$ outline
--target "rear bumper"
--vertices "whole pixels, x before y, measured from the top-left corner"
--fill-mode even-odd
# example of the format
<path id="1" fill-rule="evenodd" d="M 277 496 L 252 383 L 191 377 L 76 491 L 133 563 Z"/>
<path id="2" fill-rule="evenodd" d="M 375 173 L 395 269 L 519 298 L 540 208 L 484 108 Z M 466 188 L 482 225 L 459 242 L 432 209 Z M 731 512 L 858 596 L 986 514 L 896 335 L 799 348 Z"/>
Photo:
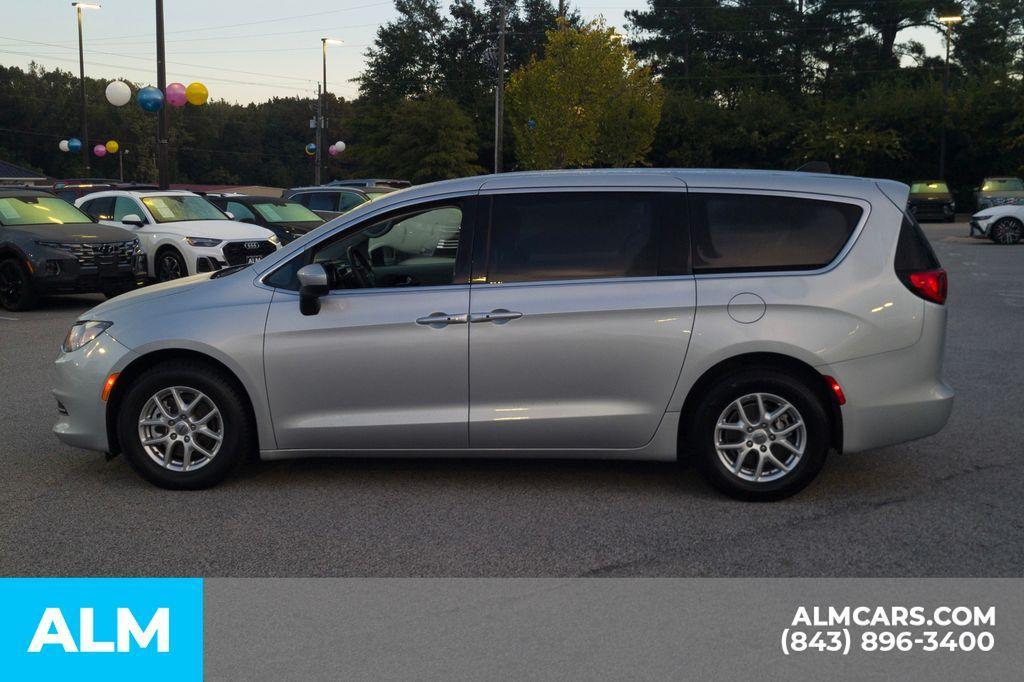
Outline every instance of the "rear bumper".
<path id="1" fill-rule="evenodd" d="M 106 403 L 101 398 L 103 387 L 110 374 L 119 371 L 129 364 L 137 355 L 107 334 L 102 334 L 83 348 L 71 353 L 61 353 L 55 363 L 55 385 L 52 393 L 58 404 L 58 421 L 53 430 L 56 436 L 65 444 L 84 449 L 104 452 L 109 449 L 109 444 L 106 423 Z"/>
<path id="2" fill-rule="evenodd" d="M 907 348 L 818 368 L 822 373 L 833 376 L 843 388 L 847 401 L 841 408 L 843 423 L 843 452 L 857 452 L 926 437 L 939 432 L 948 421 L 953 405 L 954 391 L 940 378 L 945 342 L 946 311 L 944 307 L 928 303 L 925 307 L 925 316 L 922 336 L 916 344 Z"/>

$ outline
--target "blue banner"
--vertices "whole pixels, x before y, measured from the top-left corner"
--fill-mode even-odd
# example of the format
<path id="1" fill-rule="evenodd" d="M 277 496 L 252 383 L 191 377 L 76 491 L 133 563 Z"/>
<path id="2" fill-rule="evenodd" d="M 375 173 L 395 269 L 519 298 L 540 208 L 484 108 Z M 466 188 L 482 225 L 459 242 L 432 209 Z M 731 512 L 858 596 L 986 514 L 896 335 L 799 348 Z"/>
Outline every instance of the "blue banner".
<path id="1" fill-rule="evenodd" d="M 188 681 L 202 679 L 203 651 L 203 584 L 201 579 L 157 578 L 0 578 L 0 677 L 11 680 L 69 679 L 88 680 L 140 679 Z"/>

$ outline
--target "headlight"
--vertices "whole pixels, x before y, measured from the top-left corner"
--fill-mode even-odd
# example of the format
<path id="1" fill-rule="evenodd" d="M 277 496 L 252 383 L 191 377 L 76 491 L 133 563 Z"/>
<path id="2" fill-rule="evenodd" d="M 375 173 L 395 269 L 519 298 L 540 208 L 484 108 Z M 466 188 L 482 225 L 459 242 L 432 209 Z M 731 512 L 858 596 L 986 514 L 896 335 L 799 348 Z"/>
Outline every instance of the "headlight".
<path id="1" fill-rule="evenodd" d="M 990 219 L 992 217 L 991 215 L 983 214 L 977 214 L 971 217 L 976 220 L 981 221 Z"/>
<path id="2" fill-rule="evenodd" d="M 66 353 L 72 352 L 81 348 L 93 340 L 111 326 L 113 322 L 103 321 L 90 321 L 77 321 L 69 331 L 62 345 L 62 350 Z"/>
<path id="3" fill-rule="evenodd" d="M 194 247 L 215 247 L 221 244 L 223 240 L 210 238 L 192 237 L 185 237 L 188 244 Z"/>

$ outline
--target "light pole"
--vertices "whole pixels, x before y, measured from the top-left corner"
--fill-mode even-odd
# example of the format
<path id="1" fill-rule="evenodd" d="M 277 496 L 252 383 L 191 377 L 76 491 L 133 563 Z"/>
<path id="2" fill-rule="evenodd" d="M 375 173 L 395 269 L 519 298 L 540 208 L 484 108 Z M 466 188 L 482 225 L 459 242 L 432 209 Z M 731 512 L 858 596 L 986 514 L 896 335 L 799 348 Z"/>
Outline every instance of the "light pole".
<path id="1" fill-rule="evenodd" d="M 156 150 L 157 154 L 158 186 L 162 189 L 169 189 L 168 144 L 167 107 L 163 105 L 157 113 L 157 140 Z M 155 8 L 156 18 L 156 48 L 157 70 L 157 86 L 162 93 L 166 92 L 165 32 L 164 23 L 163 0 L 156 0 Z"/>
<path id="2" fill-rule="evenodd" d="M 71 5 L 75 8 L 77 17 L 78 41 L 80 65 L 81 124 L 82 150 L 86 178 L 91 175 L 91 168 L 89 158 L 89 145 L 87 115 L 86 82 L 85 82 L 83 36 L 83 9 L 100 9 L 101 5 L 92 3 L 78 2 L 72 2 Z"/>
<path id="3" fill-rule="evenodd" d="M 326 159 L 323 148 L 326 137 L 325 127 L 327 87 L 327 45 L 343 45 L 343 40 L 324 37 L 321 38 L 322 46 L 322 86 L 319 97 L 317 119 L 315 184 L 320 185 Z"/>
<path id="4" fill-rule="evenodd" d="M 504 77 L 506 20 L 506 4 L 503 0 L 499 8 L 499 28 L 496 65 L 495 105 L 495 125 L 494 174 L 502 173 L 503 151 L 502 145 L 503 141 L 504 93 Z"/>
<path id="5" fill-rule="evenodd" d="M 939 17 L 938 21 L 946 26 L 946 50 L 943 83 L 943 104 L 941 128 L 939 170 L 939 180 L 945 180 L 945 163 L 947 143 L 947 120 L 949 112 L 949 73 L 952 29 L 953 25 L 962 22 L 962 15 L 950 13 Z"/>

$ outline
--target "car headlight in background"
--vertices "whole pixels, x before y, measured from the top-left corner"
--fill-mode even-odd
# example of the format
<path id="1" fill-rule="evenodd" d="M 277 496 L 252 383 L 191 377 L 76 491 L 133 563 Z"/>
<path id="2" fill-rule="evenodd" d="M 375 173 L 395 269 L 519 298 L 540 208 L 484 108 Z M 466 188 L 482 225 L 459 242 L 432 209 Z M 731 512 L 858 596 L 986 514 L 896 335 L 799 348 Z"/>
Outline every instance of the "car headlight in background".
<path id="1" fill-rule="evenodd" d="M 62 350 L 67 353 L 72 352 L 81 348 L 93 340 L 97 337 L 113 324 L 113 322 L 89 320 L 87 321 L 79 321 L 74 324 L 69 331 L 62 345 Z"/>
<path id="2" fill-rule="evenodd" d="M 978 221 L 982 221 L 990 219 L 992 216 L 985 214 L 977 214 L 971 217 L 973 218 L 973 219 Z"/>
<path id="3" fill-rule="evenodd" d="M 215 247 L 221 244 L 223 240 L 211 238 L 191 237 L 185 237 L 188 244 L 194 247 Z"/>

